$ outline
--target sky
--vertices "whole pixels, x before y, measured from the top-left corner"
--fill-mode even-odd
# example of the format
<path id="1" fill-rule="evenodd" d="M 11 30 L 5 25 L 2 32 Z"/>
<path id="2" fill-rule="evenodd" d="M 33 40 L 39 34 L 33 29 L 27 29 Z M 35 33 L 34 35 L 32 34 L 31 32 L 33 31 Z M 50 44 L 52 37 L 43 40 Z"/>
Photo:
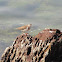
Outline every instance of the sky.
<path id="1" fill-rule="evenodd" d="M 5 25 L 12 26 L 18 24 L 29 24 L 30 23 L 34 25 L 40 26 L 42 28 L 41 26 L 45 27 L 44 28 L 48 26 L 49 26 L 51 29 L 53 25 L 55 28 L 58 28 L 62 30 L 62 0 L 0 0 L 0 24 L 2 27 L 4 23 L 4 26 L 8 27 Z"/>
<path id="2" fill-rule="evenodd" d="M 48 19 L 52 20 L 50 19 L 55 19 L 56 17 L 58 21 L 59 17 L 61 20 L 62 16 L 62 0 L 0 0 L 0 17 L 2 20 L 4 16 L 5 19 L 10 18 L 20 18 L 27 19 L 25 18 L 30 19 L 30 18 L 33 19 L 40 19 L 40 20 L 45 18 L 47 20 Z"/>

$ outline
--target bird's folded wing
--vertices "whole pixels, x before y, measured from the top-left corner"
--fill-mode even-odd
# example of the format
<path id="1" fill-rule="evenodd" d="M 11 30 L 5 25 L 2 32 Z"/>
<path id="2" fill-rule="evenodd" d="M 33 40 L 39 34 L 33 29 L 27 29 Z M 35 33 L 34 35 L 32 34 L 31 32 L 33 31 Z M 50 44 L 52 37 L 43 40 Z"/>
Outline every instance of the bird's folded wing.
<path id="1" fill-rule="evenodd" d="M 27 28 L 27 25 L 20 27 L 19 27 L 15 29 L 22 30 L 23 30 Z"/>

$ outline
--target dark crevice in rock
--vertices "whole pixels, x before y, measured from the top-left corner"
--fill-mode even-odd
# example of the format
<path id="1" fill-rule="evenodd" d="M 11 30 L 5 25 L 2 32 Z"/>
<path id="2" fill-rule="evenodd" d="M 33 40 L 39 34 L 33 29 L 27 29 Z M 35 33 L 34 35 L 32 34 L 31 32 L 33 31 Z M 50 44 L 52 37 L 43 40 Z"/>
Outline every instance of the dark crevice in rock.
<path id="1" fill-rule="evenodd" d="M 27 55 L 29 55 L 31 52 L 31 47 L 29 47 L 27 51 Z"/>
<path id="2" fill-rule="evenodd" d="M 37 51 L 33 54 L 36 56 L 37 55 Z"/>

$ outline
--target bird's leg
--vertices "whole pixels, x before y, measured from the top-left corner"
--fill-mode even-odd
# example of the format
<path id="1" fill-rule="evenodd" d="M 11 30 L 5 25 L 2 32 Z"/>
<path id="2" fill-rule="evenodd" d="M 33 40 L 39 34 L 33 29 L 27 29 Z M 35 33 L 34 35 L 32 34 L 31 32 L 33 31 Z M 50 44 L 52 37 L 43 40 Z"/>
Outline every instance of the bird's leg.
<path id="1" fill-rule="evenodd" d="M 25 31 L 22 31 L 22 34 L 25 34 Z"/>
<path id="2" fill-rule="evenodd" d="M 21 35 L 22 34 L 25 32 L 21 31 Z"/>
<path id="3" fill-rule="evenodd" d="M 24 34 L 24 31 L 21 33 Z"/>
<path id="4" fill-rule="evenodd" d="M 26 32 L 27 31 L 24 31 L 24 35 Z"/>

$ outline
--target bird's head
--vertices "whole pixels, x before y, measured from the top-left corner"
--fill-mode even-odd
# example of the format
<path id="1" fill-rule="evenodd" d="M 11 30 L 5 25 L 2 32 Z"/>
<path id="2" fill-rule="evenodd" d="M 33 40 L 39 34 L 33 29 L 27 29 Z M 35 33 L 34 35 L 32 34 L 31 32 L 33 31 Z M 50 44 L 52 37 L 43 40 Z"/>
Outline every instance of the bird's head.
<path id="1" fill-rule="evenodd" d="M 33 26 L 31 25 L 33 24 L 28 24 L 29 27 Z"/>

